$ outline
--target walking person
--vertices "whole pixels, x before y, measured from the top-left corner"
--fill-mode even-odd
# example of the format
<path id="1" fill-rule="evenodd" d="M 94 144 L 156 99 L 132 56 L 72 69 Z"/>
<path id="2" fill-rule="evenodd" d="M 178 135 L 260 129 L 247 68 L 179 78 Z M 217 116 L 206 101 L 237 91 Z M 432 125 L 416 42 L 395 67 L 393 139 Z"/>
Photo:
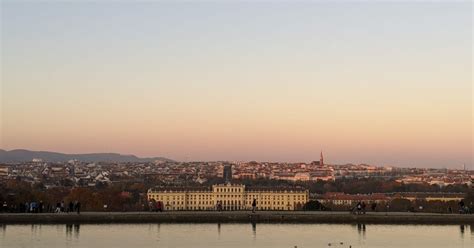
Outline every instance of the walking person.
<path id="1" fill-rule="evenodd" d="M 252 206 L 252 213 L 255 213 L 257 204 L 256 199 L 253 199 Z"/>
<path id="2" fill-rule="evenodd" d="M 61 203 L 58 202 L 56 205 L 55 213 L 61 213 Z"/>

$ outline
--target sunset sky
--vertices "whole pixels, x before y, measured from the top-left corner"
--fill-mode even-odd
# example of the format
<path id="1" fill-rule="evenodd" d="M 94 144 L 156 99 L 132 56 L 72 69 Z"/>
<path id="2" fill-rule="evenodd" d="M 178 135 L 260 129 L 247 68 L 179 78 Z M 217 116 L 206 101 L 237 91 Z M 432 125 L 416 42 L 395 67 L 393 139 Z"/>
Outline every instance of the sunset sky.
<path id="1" fill-rule="evenodd" d="M 281 2 L 196 1 L 173 3 L 169 1 L 142 1 L 135 3 L 120 1 L 42 1 L 38 3 L 6 0 L 1 5 L 1 118 L 0 148 L 9 150 L 19 148 L 73 153 L 114 152 L 144 156 L 163 156 L 178 160 L 303 161 L 317 160 L 322 149 L 328 163 L 369 163 L 379 165 L 461 168 L 463 163 L 472 168 L 473 144 L 472 29 L 473 5 L 470 1 L 451 3 L 441 2 L 321 1 Z"/>

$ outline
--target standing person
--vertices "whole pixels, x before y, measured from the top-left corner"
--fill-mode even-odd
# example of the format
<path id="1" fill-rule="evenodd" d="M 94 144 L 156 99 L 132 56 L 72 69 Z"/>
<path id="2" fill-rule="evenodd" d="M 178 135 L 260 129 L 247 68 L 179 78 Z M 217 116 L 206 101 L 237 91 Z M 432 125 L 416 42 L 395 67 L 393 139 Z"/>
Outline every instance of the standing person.
<path id="1" fill-rule="evenodd" d="M 357 206 L 357 214 L 360 215 L 362 210 L 362 206 L 361 202 L 358 202 L 356 208 Z"/>
<path id="2" fill-rule="evenodd" d="M 465 204 L 463 200 L 460 200 L 459 204 L 458 202 L 459 208 L 459 213 L 465 213 L 464 208 Z"/>
<path id="3" fill-rule="evenodd" d="M 34 201 L 30 203 L 30 207 L 29 211 L 32 213 L 34 213 L 36 206 L 36 201 L 35 203 Z"/>
<path id="4" fill-rule="evenodd" d="M 43 203 L 41 199 L 38 206 L 39 212 L 39 213 L 43 213 L 44 204 Z"/>
<path id="5" fill-rule="evenodd" d="M 363 201 L 361 204 L 363 214 L 366 214 L 366 203 Z"/>
<path id="6" fill-rule="evenodd" d="M 79 201 L 76 201 L 76 208 L 77 214 L 80 214 L 81 204 Z"/>
<path id="7" fill-rule="evenodd" d="M 256 199 L 253 199 L 252 206 L 252 213 L 255 213 L 257 204 Z"/>
<path id="8" fill-rule="evenodd" d="M 61 213 L 62 212 L 66 211 L 65 210 L 65 205 L 64 201 L 61 201 L 60 206 Z"/>
<path id="9" fill-rule="evenodd" d="M 163 205 L 161 201 L 158 201 L 157 204 L 157 211 L 162 212 L 163 210 Z"/>
<path id="10" fill-rule="evenodd" d="M 68 212 L 73 212 L 74 210 L 74 205 L 72 201 L 70 201 L 68 208 Z"/>
<path id="11" fill-rule="evenodd" d="M 375 202 L 374 201 L 371 205 L 371 209 L 374 213 L 376 211 L 377 203 Z"/>

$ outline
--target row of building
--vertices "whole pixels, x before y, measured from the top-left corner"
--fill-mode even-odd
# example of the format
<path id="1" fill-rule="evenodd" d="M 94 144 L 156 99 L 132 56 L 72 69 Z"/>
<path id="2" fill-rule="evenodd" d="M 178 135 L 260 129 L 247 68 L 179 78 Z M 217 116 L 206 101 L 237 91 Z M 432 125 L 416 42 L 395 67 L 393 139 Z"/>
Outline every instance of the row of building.
<path id="1" fill-rule="evenodd" d="M 148 202 L 160 202 L 165 210 L 215 210 L 220 207 L 224 210 L 250 210 L 254 201 L 258 210 L 274 210 L 285 211 L 302 210 L 305 205 L 310 199 L 309 191 L 300 187 L 273 187 L 269 188 L 259 187 L 247 187 L 241 184 L 232 184 L 231 183 L 214 185 L 210 187 L 157 187 L 149 189 L 147 193 Z M 412 202 L 419 201 L 432 202 L 436 201 L 441 202 L 458 202 L 464 199 L 465 195 L 462 193 L 422 193 L 418 192 L 414 193 L 406 192 L 383 194 L 385 193 L 361 194 L 348 194 L 337 192 L 329 192 L 324 194 L 312 196 L 312 200 L 319 201 L 322 205 L 345 208 L 353 206 L 359 202 L 364 202 L 368 204 L 376 203 L 385 205 L 395 199 L 404 199 Z"/>
<path id="2" fill-rule="evenodd" d="M 252 209 L 252 203 L 255 201 L 259 210 L 300 210 L 309 200 L 309 192 L 307 189 L 296 187 L 249 188 L 241 184 L 219 184 L 208 187 L 201 188 L 197 187 L 188 188 L 184 187 L 156 187 L 148 190 L 147 195 L 148 200 L 152 202 L 161 202 L 165 210 L 214 210 L 219 207 L 225 210 L 248 210 Z"/>

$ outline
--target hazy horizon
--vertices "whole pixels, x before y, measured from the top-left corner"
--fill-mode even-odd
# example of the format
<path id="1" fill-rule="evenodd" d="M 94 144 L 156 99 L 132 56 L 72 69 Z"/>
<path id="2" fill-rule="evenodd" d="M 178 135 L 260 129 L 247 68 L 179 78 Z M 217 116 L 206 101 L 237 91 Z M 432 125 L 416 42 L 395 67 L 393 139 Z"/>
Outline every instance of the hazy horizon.
<path id="1" fill-rule="evenodd" d="M 472 19 L 473 5 L 471 1 L 449 2 L 311 1 L 295 2 L 249 2 L 227 1 L 199 2 L 140 1 L 135 3 L 119 1 L 46 1 L 36 2 L 3 0 L 1 4 L 1 118 L 0 149 L 22 149 L 71 153 L 112 152 L 147 157 L 160 156 L 182 161 L 279 161 L 296 162 L 317 160 L 322 149 L 328 162 L 335 164 L 358 163 L 404 167 L 460 168 L 463 163 L 472 168 L 473 145 L 472 120 Z"/>

